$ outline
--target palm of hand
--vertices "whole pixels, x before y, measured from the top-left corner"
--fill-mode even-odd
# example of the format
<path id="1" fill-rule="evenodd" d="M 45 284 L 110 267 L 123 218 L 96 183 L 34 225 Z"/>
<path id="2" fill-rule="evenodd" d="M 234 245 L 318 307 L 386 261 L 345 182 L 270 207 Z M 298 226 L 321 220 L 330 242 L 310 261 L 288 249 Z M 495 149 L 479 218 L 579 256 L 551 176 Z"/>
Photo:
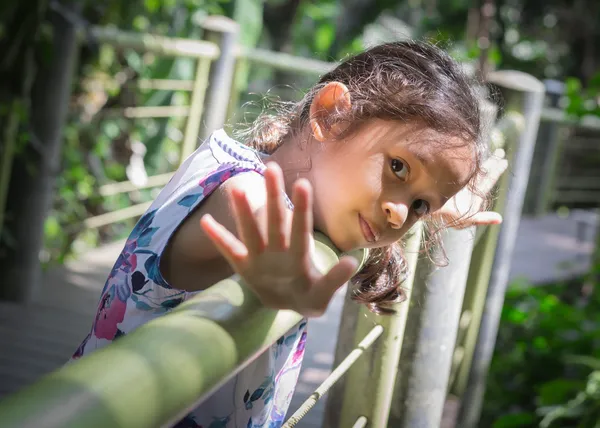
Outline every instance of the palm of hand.
<path id="1" fill-rule="evenodd" d="M 336 290 L 348 281 L 353 275 L 357 267 L 357 261 L 351 257 L 344 257 L 325 274 L 321 274 L 313 263 L 311 258 L 313 225 L 311 188 L 309 182 L 301 181 L 296 183 L 293 196 L 294 210 L 293 215 L 284 207 L 283 194 L 284 190 L 282 173 L 279 167 L 272 165 L 267 168 L 265 175 L 267 191 L 267 201 L 265 209 L 256 215 L 252 210 L 244 192 L 235 190 L 230 195 L 239 238 L 209 216 L 202 217 L 201 226 L 233 269 L 242 277 L 249 288 L 253 290 L 263 305 L 271 308 L 294 310 L 305 316 L 317 316 L 322 315 Z M 260 227 L 257 217 L 266 220 L 266 227 Z"/>

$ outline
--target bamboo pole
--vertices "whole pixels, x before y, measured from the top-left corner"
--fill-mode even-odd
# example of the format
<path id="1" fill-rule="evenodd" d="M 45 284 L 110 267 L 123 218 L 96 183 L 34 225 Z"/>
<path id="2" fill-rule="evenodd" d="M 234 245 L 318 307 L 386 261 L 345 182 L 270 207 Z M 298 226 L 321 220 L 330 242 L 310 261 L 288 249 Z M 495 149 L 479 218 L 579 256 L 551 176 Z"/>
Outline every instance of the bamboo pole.
<path id="1" fill-rule="evenodd" d="M 332 372 L 325 380 L 315 391 L 285 423 L 283 428 L 291 428 L 296 426 L 300 421 L 329 390 L 350 368 L 362 356 L 366 350 L 370 348 L 381 335 L 385 329 L 380 325 L 376 325 L 371 330 L 356 347 Z"/>
<path id="2" fill-rule="evenodd" d="M 268 50 L 257 48 L 237 48 L 236 56 L 257 65 L 265 66 L 284 71 L 300 72 L 317 76 L 331 71 L 337 64 L 333 62 L 326 62 L 308 58 L 304 58 L 281 52 L 273 52 Z"/>
<path id="3" fill-rule="evenodd" d="M 162 79 L 139 79 L 132 84 L 138 88 L 144 90 L 153 90 L 176 91 L 192 91 L 194 88 L 194 81 L 186 80 Z"/>
<path id="4" fill-rule="evenodd" d="M 205 31 L 205 39 L 219 46 L 221 55 L 214 61 L 210 71 L 203 118 L 199 135 L 200 139 L 204 140 L 209 137 L 211 133 L 223 127 L 226 117 L 235 65 L 235 56 L 239 27 L 236 22 L 226 17 L 212 16 L 205 20 L 202 24 Z"/>
<path id="5" fill-rule="evenodd" d="M 378 342 L 365 352 L 364 356 L 350 368 L 346 377 L 333 387 L 327 398 L 324 427 L 350 427 L 357 419 L 366 418 L 370 427 L 386 427 L 389 410 L 391 404 L 399 357 L 404 337 L 404 329 L 409 309 L 407 302 L 396 305 L 396 315 L 379 316 L 372 313 L 365 307 L 357 305 L 351 298 L 352 290 L 349 289 L 345 300 L 335 354 L 334 366 L 338 365 L 345 357 L 376 324 L 384 327 L 384 333 Z M 412 289 L 412 282 L 419 250 L 421 235 L 421 224 L 417 223 L 411 232 L 411 238 L 407 241 L 405 250 L 410 274 L 402 285 L 409 297 Z"/>
<path id="6" fill-rule="evenodd" d="M 100 83 L 104 89 L 111 90 L 116 90 L 123 86 L 143 90 L 181 91 L 193 91 L 194 80 L 165 79 L 138 79 L 133 81 L 129 81 L 123 84 L 116 79 L 110 79 Z"/>
<path id="7" fill-rule="evenodd" d="M 405 332 L 406 338 L 400 359 L 393 413 L 390 416 L 390 426 L 399 427 L 439 427 L 446 397 L 454 349 L 474 239 L 474 227 L 461 230 L 449 229 L 445 231 L 442 240 L 450 261 L 448 266 L 439 267 L 429 258 L 422 258 L 417 266 L 411 299 L 409 317 Z"/>
<path id="8" fill-rule="evenodd" d="M 180 155 L 180 164 L 184 162 L 187 157 L 195 150 L 198 145 L 198 137 L 202 117 L 210 67 L 210 61 L 205 59 L 198 59 L 196 67 L 197 67 L 191 99 L 191 104 L 187 121 L 184 133 L 184 138 Z"/>
<path id="9" fill-rule="evenodd" d="M 473 358 L 465 391 L 463 396 L 457 424 L 462 428 L 473 428 L 478 426 L 485 388 L 487 375 L 494 348 L 507 285 L 512 254 L 516 239 L 529 173 L 530 167 L 544 100 L 544 85 L 537 79 L 525 73 L 512 71 L 490 73 L 490 82 L 501 88 L 504 92 L 505 112 L 514 111 L 523 115 L 526 127 L 519 135 L 513 153 L 509 153 L 509 159 L 513 160 L 511 169 L 512 173 L 505 205 L 504 218 L 498 238 L 498 242 L 488 288 L 478 337 L 473 354 Z"/>
<path id="10" fill-rule="evenodd" d="M 134 119 L 145 118 L 161 118 L 184 117 L 188 117 L 190 114 L 190 107 L 186 106 L 142 106 L 138 107 L 112 108 L 101 111 L 99 115 L 106 117 L 122 117 Z"/>
<path id="11" fill-rule="evenodd" d="M 219 49 L 217 45 L 206 41 L 200 41 L 188 39 L 166 37 L 143 33 L 126 32 L 114 28 L 93 26 L 89 31 L 82 28 L 78 30 L 78 35 L 81 40 L 90 37 L 100 43 L 104 43 L 113 45 L 119 48 L 128 48 L 153 53 L 164 56 L 179 56 L 197 58 L 216 59 L 219 55 Z"/>
<path id="12" fill-rule="evenodd" d="M 139 204 L 114 211 L 109 212 L 88 218 L 84 220 L 84 224 L 85 228 L 90 229 L 96 228 L 121 221 L 138 216 L 141 216 L 151 205 L 151 201 Z"/>
<path id="13" fill-rule="evenodd" d="M 138 190 L 161 186 L 165 185 L 172 177 L 174 173 L 171 172 L 165 173 L 148 177 L 147 181 L 145 184 L 137 186 L 130 181 L 126 181 L 106 184 L 99 187 L 98 192 L 100 195 L 105 197 Z"/>
<path id="14" fill-rule="evenodd" d="M 145 324 L 109 345 L 46 376 L 39 381 L 0 402 L 0 425 L 4 428 L 18 428 L 31 426 L 49 428 L 70 427 L 95 428 L 116 427 L 141 428 L 169 426 L 175 423 L 263 352 L 303 318 L 298 313 L 286 310 L 278 311 L 262 307 L 253 293 L 245 287 L 238 276 L 235 275 L 212 286 L 172 311 Z M 326 237 L 316 234 L 314 260 L 320 272 L 327 272 L 339 259 L 339 254 Z M 364 253 L 355 253 L 360 266 L 364 263 Z"/>
<path id="15" fill-rule="evenodd" d="M 475 245 L 468 276 L 463 308 L 463 313 L 469 312 L 469 322 L 465 329 L 464 339 L 457 339 L 458 349 L 462 349 L 462 360 L 458 366 L 454 379 L 450 383 L 450 391 L 460 397 L 464 394 L 465 389 L 483 312 L 486 295 L 500 228 L 496 227 L 479 228 L 483 231 L 481 238 Z M 502 117 L 496 126 L 493 135 L 497 130 L 503 138 L 495 138 L 502 141 L 502 148 L 510 154 L 514 152 L 513 142 L 525 127 L 524 117 L 520 114 L 511 112 Z M 503 213 L 510 178 L 510 174 L 504 174 L 499 180 L 496 198 L 492 209 L 497 212 Z M 506 142 L 511 142 L 507 147 Z"/>

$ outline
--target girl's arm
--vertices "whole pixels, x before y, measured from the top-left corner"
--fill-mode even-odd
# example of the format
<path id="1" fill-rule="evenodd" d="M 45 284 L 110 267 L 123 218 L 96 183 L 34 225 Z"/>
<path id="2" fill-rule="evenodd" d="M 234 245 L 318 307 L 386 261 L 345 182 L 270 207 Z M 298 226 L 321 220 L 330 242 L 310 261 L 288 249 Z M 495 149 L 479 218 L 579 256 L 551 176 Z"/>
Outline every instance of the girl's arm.
<path id="1" fill-rule="evenodd" d="M 207 214 L 218 220 L 223 226 L 232 231 L 236 230 L 234 216 L 230 201 L 229 193 L 235 189 L 244 192 L 256 216 L 261 217 L 261 223 L 265 221 L 264 210 L 260 209 L 266 205 L 266 194 L 264 178 L 257 173 L 249 172 L 239 174 L 227 180 L 217 189 L 189 216 L 185 220 L 172 236 L 161 257 L 160 269 L 163 276 L 173 288 L 189 291 L 197 291 L 205 289 L 211 285 L 231 275 L 234 272 L 207 235 L 200 226 L 200 219 Z"/>

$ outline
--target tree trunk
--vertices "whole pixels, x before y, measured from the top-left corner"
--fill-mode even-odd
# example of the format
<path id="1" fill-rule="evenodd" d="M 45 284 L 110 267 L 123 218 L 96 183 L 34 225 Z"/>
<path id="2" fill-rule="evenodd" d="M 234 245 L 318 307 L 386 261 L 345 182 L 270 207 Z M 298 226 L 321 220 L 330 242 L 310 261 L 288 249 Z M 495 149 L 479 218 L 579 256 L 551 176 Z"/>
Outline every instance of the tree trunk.
<path id="1" fill-rule="evenodd" d="M 55 12 L 49 12 L 48 19 L 52 29 L 52 39 L 49 44 L 51 55 L 43 55 L 48 52 L 37 51 L 37 70 L 31 93 L 31 104 L 28 129 L 29 141 L 26 147 L 15 160 L 12 172 L 8 200 L 6 225 L 13 239 L 13 245 L 5 250 L 5 255 L 0 261 L 0 269 L 3 279 L 3 286 L 0 290 L 0 299 L 24 302 L 29 300 L 39 282 L 41 270 L 39 260 L 39 256 L 43 243 L 43 229 L 46 216 L 53 201 L 55 177 L 59 170 L 61 161 L 62 132 L 67 112 L 72 80 L 72 74 L 77 52 L 76 30 L 72 24 Z"/>
<path id="2" fill-rule="evenodd" d="M 3 54 L 0 60 L 0 154 L 1 161 L 0 182 L 0 275 L 4 276 L 6 272 L 4 268 L 8 252 L 13 249 L 16 244 L 11 232 L 8 228 L 7 219 L 13 218 L 7 206 L 9 189 L 14 156 L 17 149 L 22 123 L 27 120 L 29 112 L 31 86 L 35 76 L 34 51 L 37 35 L 47 7 L 47 0 L 31 0 L 18 3 L 14 2 L 5 2 L 0 5 L 0 26 L 4 29 L 3 35 L 0 39 L 0 50 Z M 0 297 L 5 294 L 0 285 Z"/>

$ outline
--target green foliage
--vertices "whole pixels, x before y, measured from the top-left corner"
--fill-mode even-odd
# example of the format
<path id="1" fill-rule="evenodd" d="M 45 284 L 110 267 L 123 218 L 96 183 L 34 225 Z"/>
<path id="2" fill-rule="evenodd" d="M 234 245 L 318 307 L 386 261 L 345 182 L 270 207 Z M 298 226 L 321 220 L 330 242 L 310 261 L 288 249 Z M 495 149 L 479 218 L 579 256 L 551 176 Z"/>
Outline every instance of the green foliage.
<path id="1" fill-rule="evenodd" d="M 132 225 L 131 221 L 84 232 L 83 219 L 150 200 L 156 195 L 150 191 L 142 191 L 110 197 L 100 197 L 99 192 L 100 185 L 127 180 L 126 170 L 132 151 L 132 144 L 137 141 L 143 142 L 146 152 L 144 159 L 148 176 L 175 170 L 179 157 L 179 146 L 182 140 L 183 118 L 155 119 L 127 119 L 112 110 L 138 106 L 189 105 L 189 92 L 155 91 L 137 89 L 136 82 L 141 79 L 172 79 L 191 80 L 194 76 L 195 64 L 191 59 L 159 57 L 131 50 L 120 50 L 110 45 L 83 45 L 80 64 L 77 71 L 68 122 L 66 126 L 61 173 L 57 178 L 57 189 L 55 203 L 45 226 L 45 260 L 62 262 L 74 251 L 106 241 L 122 238 Z M 199 38 L 202 32 L 196 23 L 209 14 L 222 14 L 226 0 L 138 0 L 127 2 L 113 0 L 106 2 L 87 2 L 80 17 L 96 25 L 109 25 L 123 30 L 161 34 L 176 37 Z"/>
<path id="2" fill-rule="evenodd" d="M 323 60 L 329 61 L 333 59 L 328 55 L 335 38 L 336 29 L 335 20 L 340 10 L 338 1 L 326 0 L 318 3 L 308 2 L 302 2 L 299 14 L 300 17 L 294 30 L 294 45 L 297 52 L 303 53 L 310 52 L 313 56 Z"/>
<path id="3" fill-rule="evenodd" d="M 569 421 L 577 421 L 579 427 L 598 427 L 600 424 L 600 368 L 590 373 L 587 379 L 584 389 L 578 392 L 575 397 L 562 404 L 540 408 L 539 413 L 545 416 L 539 424 L 540 428 L 548 428 L 558 426 L 562 426 Z M 591 359 L 593 363 L 592 366 L 597 368 L 600 367 L 600 359 Z"/>
<path id="4" fill-rule="evenodd" d="M 565 110 L 567 114 L 577 117 L 582 117 L 586 115 L 593 115 L 600 116 L 600 72 L 597 72 L 590 80 L 585 88 L 584 88 L 580 79 L 573 77 L 568 78 L 565 83 L 565 94 L 568 100 L 568 103 Z"/>
<path id="5" fill-rule="evenodd" d="M 562 284 L 534 287 L 524 284 L 513 284 L 507 293 L 496 348 L 489 375 L 481 426 L 491 426 L 495 428 L 522 427 L 562 428 L 575 427 L 597 427 L 596 423 L 600 420 L 600 292 L 597 288 L 597 279 L 592 272 L 588 277 Z"/>
<path id="6" fill-rule="evenodd" d="M 194 71 L 192 62 L 185 59 L 159 58 L 138 52 L 117 50 L 108 46 L 92 45 L 83 48 L 67 131 L 67 140 L 55 207 L 46 227 L 46 244 L 49 259 L 63 260 L 72 249 L 83 243 L 94 244 L 123 235 L 129 224 L 106 227 L 86 234 L 80 234 L 83 219 L 151 199 L 154 193 L 148 191 L 108 198 L 98 197 L 100 185 L 127 179 L 125 171 L 132 142 L 141 140 L 147 149 L 144 159 L 149 176 L 176 168 L 178 147 L 184 120 L 177 118 L 154 120 L 127 120 L 108 113 L 114 108 L 136 106 L 163 106 L 188 103 L 188 93 L 132 90 L 132 86 L 138 79 L 191 79 Z M 460 60 L 471 61 L 479 57 L 481 51 L 474 40 L 465 40 L 468 11 L 476 4 L 469 0 L 450 0 L 441 2 L 376 0 L 324 0 L 317 2 L 282 0 L 110 0 L 103 2 L 82 2 L 81 17 L 86 24 L 110 26 L 125 30 L 188 38 L 201 38 L 198 24 L 209 14 L 221 14 L 234 18 L 240 25 L 240 41 L 244 46 L 277 47 L 292 54 L 330 61 L 363 50 L 363 33 L 366 26 L 374 23 L 384 14 L 404 21 L 415 38 L 425 38 L 445 46 Z M 561 14 L 569 5 L 568 0 L 553 0 L 549 2 L 505 0 L 497 3 L 496 24 L 490 26 L 489 61 L 498 68 L 514 68 L 529 72 L 541 78 L 571 75 L 582 78 L 578 72 L 582 51 L 572 43 L 575 32 L 564 29 L 577 28 L 569 14 Z M 284 99 L 299 98 L 315 78 L 288 73 L 277 73 L 266 67 L 244 64 L 238 68 L 235 86 L 241 95 L 240 104 L 260 98 L 267 91 Z M 585 91 L 573 80 L 568 84 L 570 103 L 568 108 L 569 114 L 598 113 L 597 93 L 600 89 L 600 75 L 586 81 Z M 261 108 L 245 105 L 234 120 L 251 120 Z M 582 0 L 581 4 L 591 4 L 596 0 Z M 597 40 L 597 35 L 588 34 L 590 40 Z M 292 18 L 283 17 L 288 9 Z M 270 9 L 283 13 L 264 13 Z"/>

